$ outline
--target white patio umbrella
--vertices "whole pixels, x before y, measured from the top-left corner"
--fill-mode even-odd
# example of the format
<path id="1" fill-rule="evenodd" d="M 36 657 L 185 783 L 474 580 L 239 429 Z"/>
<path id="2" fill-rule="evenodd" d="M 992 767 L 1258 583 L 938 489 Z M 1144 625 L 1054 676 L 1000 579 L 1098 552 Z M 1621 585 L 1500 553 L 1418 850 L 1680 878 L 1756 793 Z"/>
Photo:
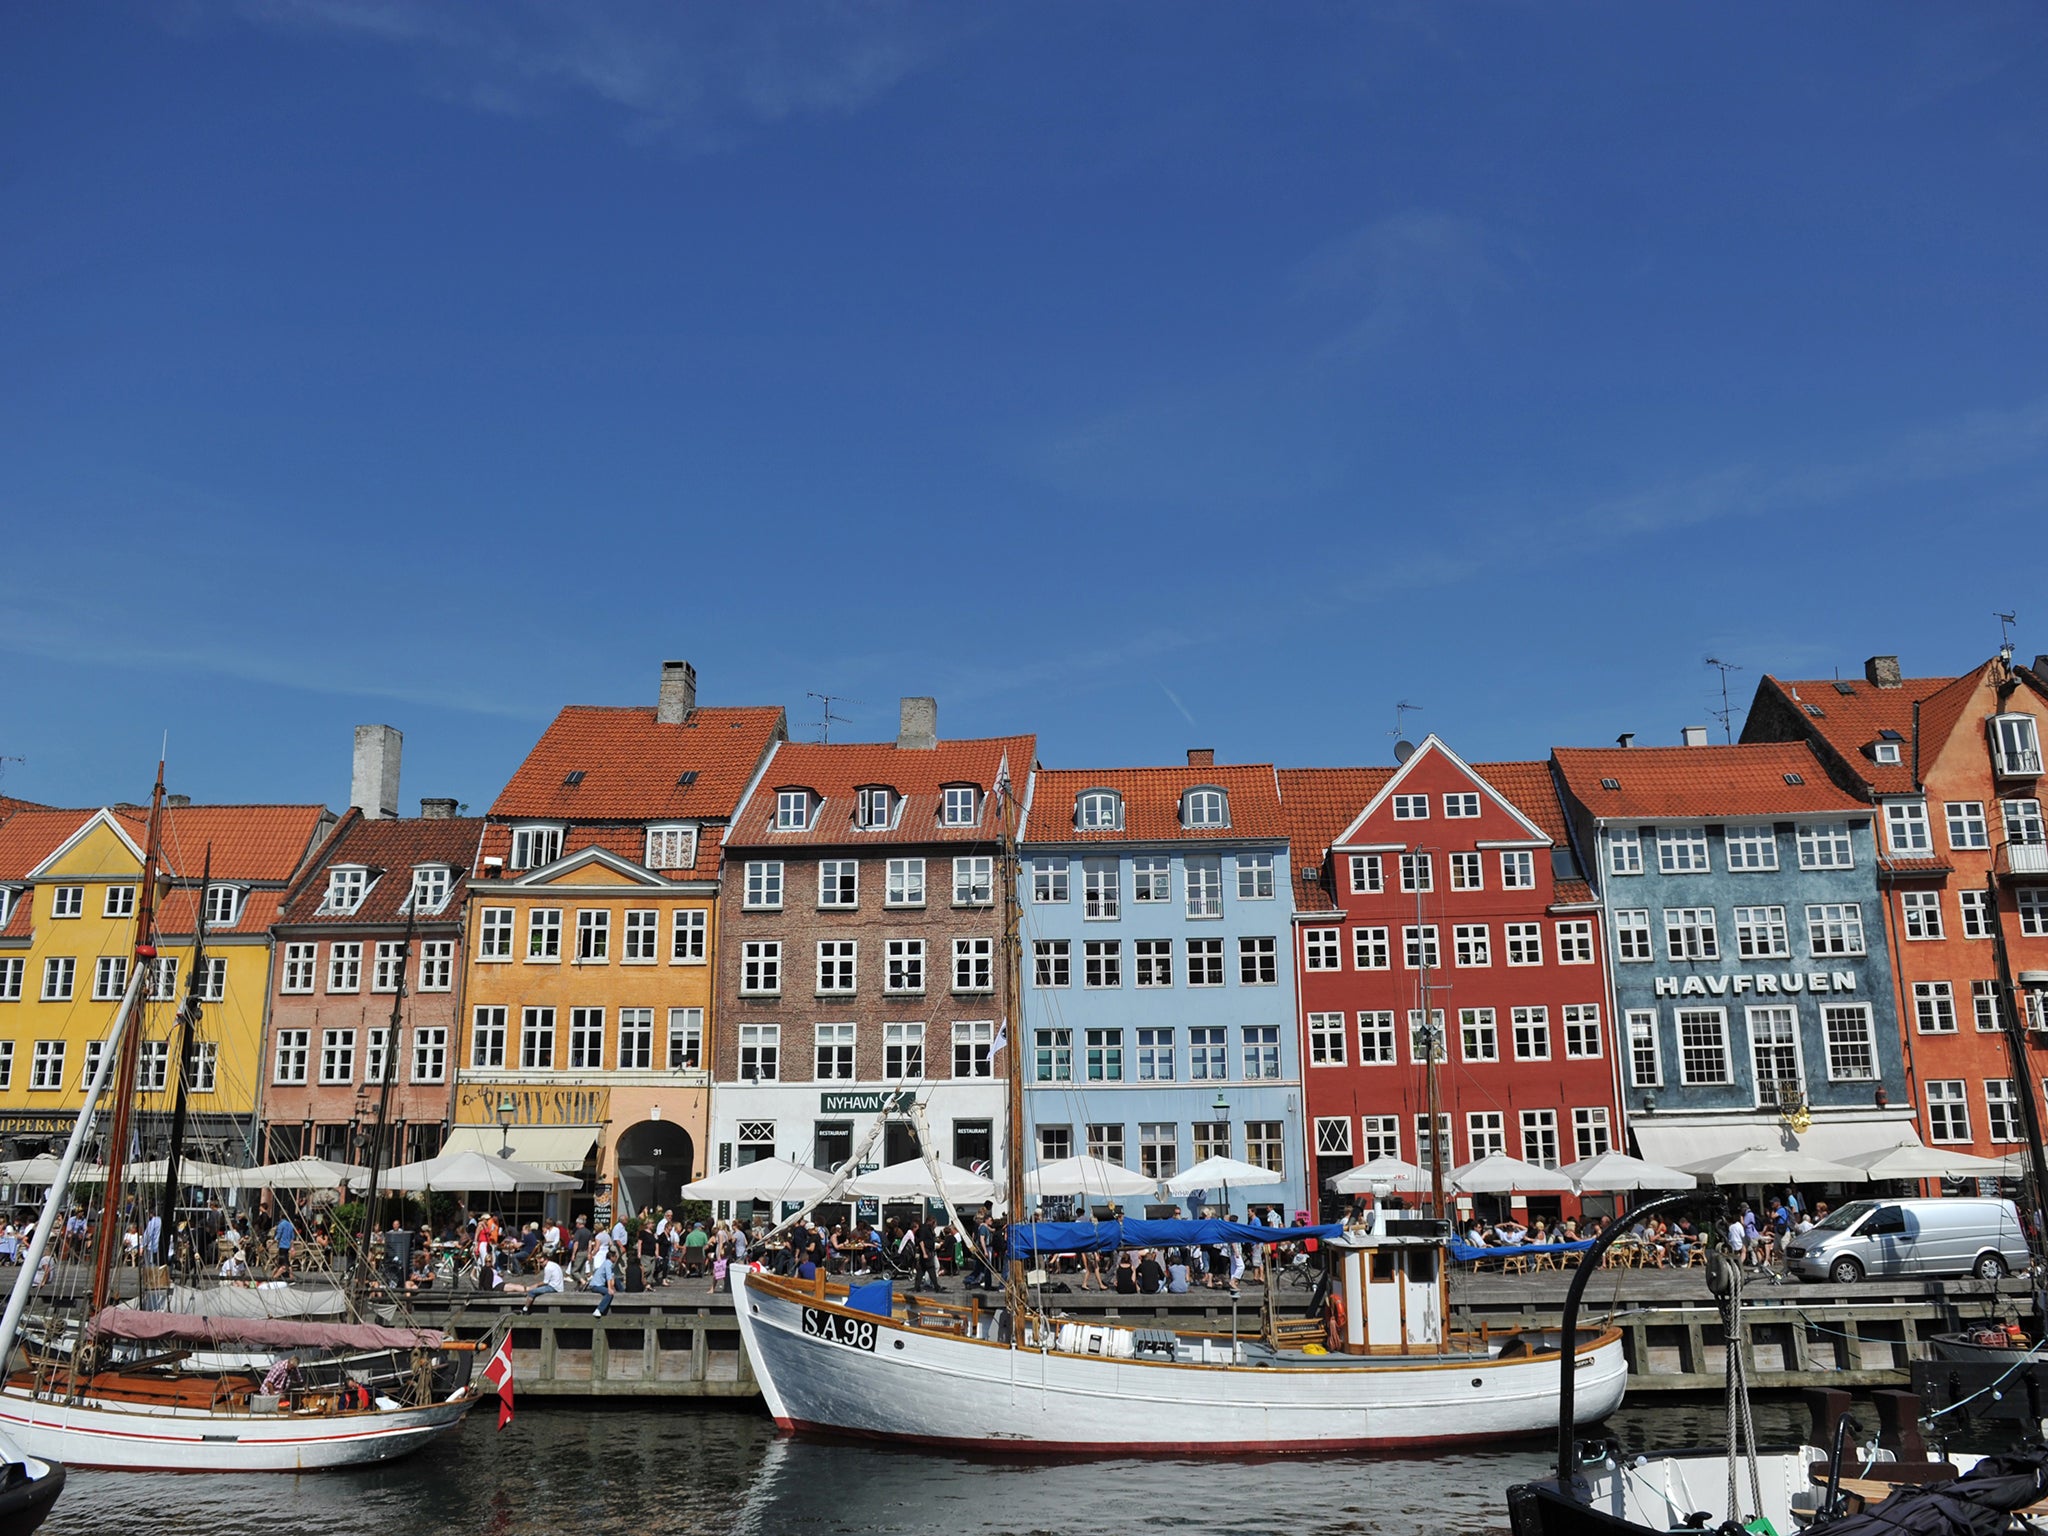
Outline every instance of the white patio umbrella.
<path id="1" fill-rule="evenodd" d="M 1569 1180 L 1560 1172 L 1494 1152 L 1453 1170 L 1446 1181 L 1450 1186 L 1464 1193 L 1507 1193 L 1529 1191 L 1565 1190 L 1570 1188 Z"/>
<path id="2" fill-rule="evenodd" d="M 1185 1170 L 1163 1181 L 1165 1189 L 1177 1195 L 1235 1185 L 1241 1187 L 1258 1187 L 1284 1182 L 1284 1175 L 1243 1161 L 1221 1156 L 1211 1156 L 1198 1161 Z"/>
<path id="3" fill-rule="evenodd" d="M 53 1182 L 60 1164 L 59 1156 L 45 1152 L 29 1158 L 0 1162 L 0 1181 L 24 1185 L 47 1186 Z M 105 1175 L 98 1165 L 81 1163 L 74 1170 L 74 1182 L 88 1182 Z"/>
<path id="4" fill-rule="evenodd" d="M 1781 1148 L 1749 1147 L 1681 1166 L 1711 1184 L 1724 1187 L 1781 1183 L 1791 1181 L 1819 1183 L 1863 1183 L 1870 1177 L 1863 1168 L 1831 1162 L 1794 1150 Z"/>
<path id="5" fill-rule="evenodd" d="M 812 1168 L 778 1157 L 770 1157 L 731 1168 L 684 1185 L 681 1192 L 690 1199 L 733 1200 L 808 1201 L 823 1192 L 829 1185 L 829 1177 Z"/>
<path id="6" fill-rule="evenodd" d="M 1558 1170 L 1578 1191 L 1623 1192 L 1641 1190 L 1680 1190 L 1696 1188 L 1698 1181 L 1693 1174 L 1640 1159 L 1624 1153 L 1609 1151 L 1564 1166 Z"/>
<path id="7" fill-rule="evenodd" d="M 1080 1155 L 1044 1164 L 1028 1172 L 1025 1181 L 1027 1195 L 1035 1199 L 1056 1196 L 1077 1196 L 1103 1198 L 1127 1197 L 1148 1193 L 1156 1189 L 1158 1181 L 1097 1157 Z"/>
<path id="8" fill-rule="evenodd" d="M 393 1167 L 380 1177 L 379 1184 L 386 1191 L 407 1192 L 429 1191 L 498 1193 L 580 1187 L 581 1179 L 508 1159 L 472 1151 L 463 1151 Z"/>
<path id="9" fill-rule="evenodd" d="M 215 1188 L 240 1187 L 236 1182 L 244 1170 L 195 1158 L 181 1158 L 178 1165 L 179 1184 Z M 169 1175 L 168 1159 L 158 1159 L 132 1165 L 127 1172 L 129 1177 L 141 1183 L 160 1183 Z"/>
<path id="10" fill-rule="evenodd" d="M 2030 1154 L 2025 1151 L 2019 1151 L 1996 1160 L 2002 1177 L 2016 1179 L 2028 1177 L 2032 1174 Z"/>
<path id="11" fill-rule="evenodd" d="M 1945 1177 L 2004 1177 L 2004 1162 L 1946 1148 L 1931 1148 L 1915 1140 L 1891 1147 L 1844 1157 L 1845 1163 L 1863 1170 L 1871 1180 L 1914 1180 Z"/>
<path id="12" fill-rule="evenodd" d="M 1411 1190 L 1416 1188 L 1424 1176 L 1419 1168 L 1398 1158 L 1382 1155 L 1325 1180 L 1325 1187 L 1339 1194 L 1374 1194 L 1376 1186 L 1387 1185 L 1394 1189 Z"/>
<path id="13" fill-rule="evenodd" d="M 239 1171 L 229 1187 L 256 1189 L 266 1188 L 295 1190 L 332 1189 L 344 1183 L 367 1179 L 369 1170 L 365 1167 L 335 1162 L 315 1157 L 303 1157 L 285 1162 L 259 1165 Z"/>
<path id="14" fill-rule="evenodd" d="M 922 1158 L 913 1158 L 869 1173 L 857 1175 L 846 1187 L 858 1197 L 880 1200 L 938 1198 L 942 1192 Z M 944 1195 L 954 1203 L 988 1201 L 995 1195 L 997 1187 L 993 1180 L 954 1166 L 941 1164 L 940 1169 Z"/>

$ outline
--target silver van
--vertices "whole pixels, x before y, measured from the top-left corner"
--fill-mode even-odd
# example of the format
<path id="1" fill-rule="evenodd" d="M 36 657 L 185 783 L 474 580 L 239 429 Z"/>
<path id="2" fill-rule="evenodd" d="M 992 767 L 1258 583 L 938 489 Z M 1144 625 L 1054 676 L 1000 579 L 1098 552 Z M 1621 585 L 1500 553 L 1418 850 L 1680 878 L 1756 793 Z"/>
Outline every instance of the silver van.
<path id="1" fill-rule="evenodd" d="M 1969 1197 L 1857 1200 L 1844 1204 L 1806 1232 L 1792 1237 L 1783 1249 L 1790 1269 L 1801 1278 L 1851 1283 L 1868 1276 L 1883 1278 L 1971 1274 L 1981 1279 L 1996 1279 L 2027 1266 L 2028 1251 L 2015 1207 L 2010 1200 Z"/>

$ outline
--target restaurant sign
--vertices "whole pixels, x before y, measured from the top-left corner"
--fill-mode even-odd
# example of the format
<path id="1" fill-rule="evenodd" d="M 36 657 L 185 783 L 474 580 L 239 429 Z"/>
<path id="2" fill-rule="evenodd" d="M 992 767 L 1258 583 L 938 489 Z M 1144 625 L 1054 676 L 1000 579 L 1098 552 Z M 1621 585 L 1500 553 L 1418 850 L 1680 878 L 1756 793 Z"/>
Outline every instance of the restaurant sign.
<path id="1" fill-rule="evenodd" d="M 867 1091 L 863 1092 L 826 1092 L 821 1094 L 821 1113 L 878 1113 L 907 1111 L 915 1098 L 912 1092 Z"/>
<path id="2" fill-rule="evenodd" d="M 517 1109 L 510 1123 L 516 1126 L 598 1126 L 609 1121 L 609 1089 L 605 1087 L 561 1087 L 535 1088 L 512 1084 L 467 1084 L 458 1089 L 454 1122 L 472 1125 L 499 1125 L 499 1103 L 509 1096 Z"/>

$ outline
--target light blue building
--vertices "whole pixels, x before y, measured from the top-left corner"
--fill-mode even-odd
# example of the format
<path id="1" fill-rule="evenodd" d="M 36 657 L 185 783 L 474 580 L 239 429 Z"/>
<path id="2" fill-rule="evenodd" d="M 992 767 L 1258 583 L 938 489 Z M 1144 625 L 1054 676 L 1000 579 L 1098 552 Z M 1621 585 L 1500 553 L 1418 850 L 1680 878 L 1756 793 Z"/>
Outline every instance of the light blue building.
<path id="1" fill-rule="evenodd" d="M 1022 996 L 1027 1123 L 1032 1166 L 1085 1152 L 1161 1180 L 1211 1155 L 1229 1156 L 1281 1175 L 1272 1185 L 1206 1191 L 1205 1204 L 1237 1214 L 1276 1207 L 1285 1218 L 1308 1206 L 1301 1076 L 1295 1016 L 1288 844 L 1273 770 L 1267 766 L 1216 767 L 1207 751 L 1190 751 L 1188 767 L 1039 772 L 1021 843 Z M 1123 1201 L 1130 1214 L 1177 1197 Z"/>

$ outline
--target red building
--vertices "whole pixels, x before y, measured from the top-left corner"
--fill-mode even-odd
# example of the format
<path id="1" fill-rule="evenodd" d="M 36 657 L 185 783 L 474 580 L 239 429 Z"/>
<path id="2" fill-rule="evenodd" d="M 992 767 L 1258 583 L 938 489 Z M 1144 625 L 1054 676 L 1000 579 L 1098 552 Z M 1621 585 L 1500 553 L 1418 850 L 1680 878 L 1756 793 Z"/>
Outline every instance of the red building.
<path id="1" fill-rule="evenodd" d="M 1495 1150 L 1551 1167 L 1619 1146 L 1619 1113 L 1604 999 L 1600 928 L 1591 893 L 1572 861 L 1564 816 L 1544 762 L 1468 765 L 1433 735 L 1398 769 L 1283 770 L 1279 776 L 1296 871 L 1296 968 L 1310 1155 L 1319 1182 L 1373 1156 L 1392 1155 L 1428 1167 L 1425 1060 L 1434 1031 L 1446 1170 Z M 1577 1210 L 1570 1196 L 1535 1194 L 1526 1201 L 1531 1215 Z"/>

